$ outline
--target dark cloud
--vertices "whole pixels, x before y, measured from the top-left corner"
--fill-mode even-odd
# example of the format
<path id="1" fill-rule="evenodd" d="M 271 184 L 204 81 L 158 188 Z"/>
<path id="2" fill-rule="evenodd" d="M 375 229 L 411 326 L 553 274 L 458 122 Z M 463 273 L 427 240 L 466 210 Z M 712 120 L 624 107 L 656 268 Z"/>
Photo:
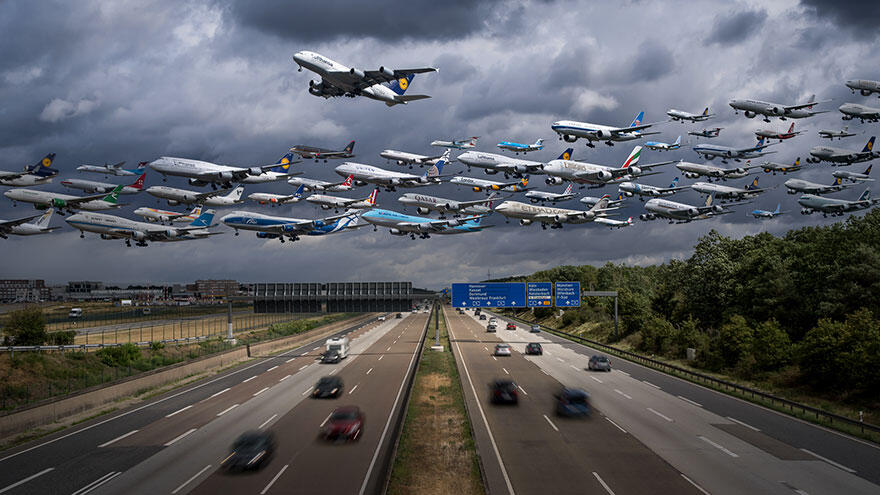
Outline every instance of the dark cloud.
<path id="1" fill-rule="evenodd" d="M 802 0 L 801 5 L 814 14 L 819 20 L 830 20 L 840 27 L 870 39 L 876 39 L 878 35 L 878 25 L 880 25 L 880 2 L 869 0 L 860 1 L 821 0 Z"/>
<path id="2" fill-rule="evenodd" d="M 676 61 L 674 56 L 670 50 L 662 44 L 656 40 L 646 40 L 640 44 L 636 55 L 633 60 L 629 75 L 632 80 L 649 82 L 654 81 L 662 77 L 675 71 L 676 67 Z"/>
<path id="3" fill-rule="evenodd" d="M 707 46 L 713 44 L 734 45 L 743 42 L 759 31 L 766 20 L 768 14 L 764 9 L 758 10 L 746 10 L 732 11 L 716 16 L 714 23 L 704 42 Z"/>

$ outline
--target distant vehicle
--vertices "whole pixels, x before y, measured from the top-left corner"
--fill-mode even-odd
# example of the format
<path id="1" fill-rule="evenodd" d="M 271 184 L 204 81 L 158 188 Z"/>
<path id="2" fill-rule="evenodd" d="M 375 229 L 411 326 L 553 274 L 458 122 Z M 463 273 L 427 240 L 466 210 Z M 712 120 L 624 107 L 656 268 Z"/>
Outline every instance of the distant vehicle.
<path id="1" fill-rule="evenodd" d="M 840 178 L 844 180 L 855 182 L 874 181 L 874 179 L 870 178 L 870 173 L 873 165 L 869 165 L 863 173 L 854 172 L 842 170 L 836 170 L 832 172 L 832 176 L 836 178 Z"/>
<path id="2" fill-rule="evenodd" d="M 871 136 L 864 147 L 861 151 L 831 147 L 822 145 L 813 147 L 810 151 L 811 157 L 806 160 L 812 163 L 818 163 L 822 161 L 827 161 L 833 164 L 837 163 L 849 165 L 856 163 L 870 161 L 880 156 L 880 151 L 874 151 L 873 148 L 875 140 L 875 136 Z"/>
<path id="3" fill-rule="evenodd" d="M 479 314 L 479 319 L 481 320 L 485 320 L 487 319 L 485 314 Z"/>
<path id="4" fill-rule="evenodd" d="M 45 234 L 53 231 L 61 227 L 49 227 L 51 219 L 55 211 L 53 208 L 49 208 L 42 214 L 32 215 L 25 217 L 12 220 L 0 220 L 0 238 L 7 239 L 9 235 L 27 236 L 32 235 Z"/>
<path id="5" fill-rule="evenodd" d="M 789 165 L 775 162 L 766 161 L 761 164 L 761 166 L 765 173 L 771 173 L 775 176 L 777 172 L 781 172 L 784 176 L 788 173 L 797 171 L 802 169 L 803 167 L 800 163 L 800 157 L 797 157 L 793 164 Z"/>
<path id="6" fill-rule="evenodd" d="M 219 164 L 198 160 L 183 158 L 163 156 L 149 163 L 150 168 L 161 174 L 163 178 L 167 176 L 177 176 L 187 178 L 190 186 L 220 185 L 224 188 L 231 189 L 234 182 L 249 183 L 265 183 L 287 178 L 302 172 L 290 172 L 290 166 L 299 161 L 292 161 L 292 152 L 288 152 L 275 162 L 277 163 L 245 167 L 238 167 Z"/>
<path id="7" fill-rule="evenodd" d="M 834 137 L 840 139 L 847 137 L 855 136 L 857 134 L 848 131 L 848 126 L 844 126 L 841 130 L 837 131 L 831 130 L 819 130 L 818 132 L 819 136 L 823 138 L 827 138 L 833 141 Z"/>
<path id="8" fill-rule="evenodd" d="M 337 376 L 326 376 L 319 379 L 319 380 L 314 387 L 312 394 L 312 398 L 338 398 L 342 393 L 344 385 L 342 379 Z"/>
<path id="9" fill-rule="evenodd" d="M 681 161 L 674 166 L 683 172 L 685 177 L 693 179 L 702 176 L 712 179 L 723 180 L 730 178 L 741 178 L 746 176 L 751 169 L 763 167 L 760 165 L 752 165 L 748 162 L 743 166 L 731 169 L 705 163 L 700 164 L 689 162 Z"/>
<path id="10" fill-rule="evenodd" d="M 875 123 L 880 122 L 880 108 L 871 107 L 864 105 L 852 103 L 845 103 L 839 107 L 839 111 L 843 114 L 842 120 L 849 120 L 858 119 L 863 123 L 868 122 Z"/>
<path id="11" fill-rule="evenodd" d="M 487 332 L 496 332 L 497 328 L 496 324 L 491 322 L 487 324 Z"/>
<path id="12" fill-rule="evenodd" d="M 353 176 L 349 175 L 344 181 L 338 182 L 331 182 L 307 178 L 297 177 L 292 178 L 287 181 L 290 185 L 297 187 L 302 186 L 308 191 L 319 191 L 338 192 L 351 190 L 353 186 Z"/>
<path id="13" fill-rule="evenodd" d="M 438 160 L 442 158 L 442 155 L 436 155 L 430 156 L 389 149 L 381 151 L 380 156 L 388 160 L 396 162 L 399 165 L 409 165 L 411 169 L 413 165 L 417 165 L 422 166 L 435 164 Z"/>
<path id="14" fill-rule="evenodd" d="M 322 354 L 320 362 L 323 364 L 335 364 L 339 363 L 341 359 L 339 353 L 336 351 L 326 351 Z"/>
<path id="15" fill-rule="evenodd" d="M 704 220 L 719 215 L 733 213 L 727 208 L 731 206 L 736 206 L 740 203 L 729 204 L 727 205 L 711 204 L 714 200 L 714 195 L 710 195 L 707 199 L 703 206 L 695 206 L 683 203 L 674 202 L 659 198 L 650 199 L 645 205 L 645 209 L 649 212 L 638 216 L 642 221 L 649 221 L 658 218 L 663 218 L 667 219 L 672 223 L 687 223 L 696 220 Z"/>
<path id="16" fill-rule="evenodd" d="M 719 199 L 734 199 L 739 200 L 753 198 L 760 194 L 769 190 L 771 188 L 758 188 L 758 177 L 755 177 L 751 183 L 743 187 L 732 187 L 717 183 L 705 182 L 696 182 L 691 185 L 692 189 L 702 195 L 714 195 Z"/>
<path id="17" fill-rule="evenodd" d="M 376 319 L 379 321 L 386 321 L 386 317 L 385 315 L 381 315 Z"/>
<path id="18" fill-rule="evenodd" d="M 630 197 L 637 195 L 641 198 L 645 196 L 654 197 L 669 196 L 683 190 L 691 187 L 690 185 L 678 186 L 679 177 L 675 177 L 672 182 L 668 187 L 660 187 L 628 181 L 620 183 L 618 186 L 619 189 L 625 196 Z"/>
<path id="19" fill-rule="evenodd" d="M 538 221 L 544 230 L 549 226 L 554 229 L 562 228 L 563 224 L 579 224 L 593 222 L 603 223 L 598 220 L 607 216 L 607 210 L 617 209 L 609 206 L 609 200 L 606 194 L 599 202 L 588 210 L 570 209 L 533 205 L 509 200 L 496 207 L 495 211 L 508 218 L 519 219 L 520 225 L 527 226 Z"/>
<path id="20" fill-rule="evenodd" d="M 81 318 L 83 315 L 83 310 L 80 308 L 72 308 L 69 312 L 68 317 L 71 318 Z"/>
<path id="21" fill-rule="evenodd" d="M 349 441 L 357 441 L 361 435 L 364 424 L 364 416 L 360 409 L 356 406 L 345 406 L 334 409 L 326 423 L 322 428 L 321 433 L 322 437 L 326 440 Z"/>
<path id="22" fill-rule="evenodd" d="M 536 342 L 533 342 L 526 345 L 525 352 L 528 355 L 543 355 L 543 350 L 541 344 Z"/>
<path id="23" fill-rule="evenodd" d="M 518 404 L 518 394 L 517 385 L 513 381 L 506 379 L 496 379 L 490 384 L 491 394 L 491 401 L 496 404 Z"/>
<path id="24" fill-rule="evenodd" d="M 602 185 L 660 173 L 651 169 L 674 163 L 673 161 L 665 161 L 639 165 L 642 146 L 635 146 L 630 153 L 625 161 L 618 167 L 575 161 L 568 159 L 558 159 L 547 162 L 542 171 L 549 176 L 544 181 L 549 185 L 559 185 L 566 181 L 582 184 Z"/>
<path id="25" fill-rule="evenodd" d="M 846 212 L 856 211 L 870 208 L 880 202 L 880 199 L 871 199 L 870 194 L 870 189 L 865 189 L 858 199 L 854 201 L 824 197 L 812 194 L 805 194 L 798 199 L 798 203 L 803 207 L 801 213 L 807 215 L 817 212 L 823 213 L 823 216 L 831 215 L 841 216 Z"/>
<path id="26" fill-rule="evenodd" d="M 79 166 L 76 170 L 80 172 L 90 172 L 104 174 L 105 176 L 109 175 L 120 176 L 138 176 L 144 173 L 148 162 L 140 162 L 137 168 L 133 169 L 123 169 L 122 166 L 126 163 L 124 161 L 113 164 L 105 164 L 104 166 L 84 165 Z M 50 155 L 54 158 L 54 154 Z"/>
<path id="27" fill-rule="evenodd" d="M 438 197 L 414 193 L 406 193 L 399 197 L 397 200 L 406 206 L 415 206 L 417 212 L 421 215 L 427 215 L 432 211 L 436 211 L 440 213 L 440 217 L 444 217 L 446 213 L 461 214 L 477 214 L 490 213 L 492 202 L 497 196 L 497 192 L 484 199 L 468 201 L 461 201 Z"/>
<path id="28" fill-rule="evenodd" d="M 494 317 L 490 317 L 489 322 L 491 324 L 497 324 L 497 318 L 493 316 Z"/>
<path id="29" fill-rule="evenodd" d="M 765 144 L 765 138 L 760 138 L 756 145 L 742 148 L 708 144 L 700 144 L 693 147 L 693 150 L 707 160 L 712 160 L 716 157 L 720 157 L 723 163 L 727 163 L 728 158 L 738 162 L 742 160 L 755 158 L 776 152 L 774 151 L 764 151 L 765 148 L 778 143 L 769 143 Z"/>
<path id="30" fill-rule="evenodd" d="M 367 209 L 376 206 L 376 199 L 379 191 L 378 187 L 373 190 L 371 194 L 365 198 L 348 198 L 328 195 L 317 193 L 312 194 L 304 199 L 308 202 L 317 205 L 326 210 L 333 208 L 338 212 L 339 208 L 354 209 Z"/>
<path id="31" fill-rule="evenodd" d="M 504 150 L 513 151 L 517 154 L 521 153 L 525 154 L 532 151 L 539 151 L 543 149 L 543 139 L 537 139 L 534 144 L 528 144 L 506 141 L 498 142 L 497 147 Z"/>
<path id="32" fill-rule="evenodd" d="M 556 401 L 556 412 L 558 416 L 575 417 L 582 417 L 591 415 L 591 408 L 589 402 L 589 394 L 581 389 L 567 388 L 563 388 L 561 392 L 555 395 Z"/>
<path id="33" fill-rule="evenodd" d="M 679 135 L 676 140 L 672 143 L 661 142 L 655 141 L 649 141 L 644 143 L 644 146 L 650 149 L 658 151 L 668 151 L 677 150 L 681 148 L 681 135 Z"/>
<path id="34" fill-rule="evenodd" d="M 214 210 L 207 210 L 191 223 L 186 226 L 171 227 L 130 220 L 126 218 L 98 213 L 81 212 L 67 218 L 66 222 L 75 228 L 81 231 L 80 238 L 84 237 L 85 232 L 97 233 L 103 240 L 122 239 L 129 247 L 133 239 L 138 246 L 148 246 L 147 241 L 156 242 L 174 242 L 208 238 L 223 233 L 208 231 L 213 225 Z"/>
<path id="35" fill-rule="evenodd" d="M 791 124 L 787 132 L 783 132 L 777 131 L 770 129 L 760 129 L 754 132 L 758 138 L 777 139 L 781 142 L 784 140 L 792 138 L 806 131 L 794 131 L 795 122 Z"/>
<path id="36" fill-rule="evenodd" d="M 684 111 L 673 109 L 668 110 L 666 113 L 672 121 L 678 121 L 684 123 L 684 121 L 697 122 L 704 121 L 715 115 L 708 112 L 710 107 L 706 107 L 702 113 L 696 114 Z"/>
<path id="37" fill-rule="evenodd" d="M 430 238 L 431 234 L 448 235 L 473 233 L 493 226 L 488 224 L 482 224 L 480 220 L 488 214 L 478 215 L 472 215 L 462 218 L 444 219 L 434 219 L 418 216 L 409 215 L 390 210 L 375 208 L 361 214 L 363 219 L 376 227 L 387 227 L 390 234 L 397 236 L 409 236 L 413 241 L 417 237 L 424 239 Z"/>
<path id="38" fill-rule="evenodd" d="M 435 140 L 430 143 L 431 147 L 432 146 L 444 147 L 454 149 L 463 149 L 474 148 L 479 137 L 480 136 L 473 136 L 473 137 L 461 139 L 454 139 L 450 141 L 442 140 Z"/>
<path id="39" fill-rule="evenodd" d="M 772 211 L 759 209 L 753 210 L 750 214 L 756 218 L 773 218 L 780 215 L 784 213 L 781 209 L 781 203 L 778 203 L 776 209 Z"/>
<path id="40" fill-rule="evenodd" d="M 711 138 L 715 138 L 719 136 L 720 132 L 723 128 L 705 128 L 699 131 L 689 131 L 687 135 L 692 135 L 700 137 Z"/>
<path id="41" fill-rule="evenodd" d="M 517 328 L 516 324 L 512 322 L 508 322 L 506 325 L 506 329 L 509 330 L 516 330 Z"/>
<path id="42" fill-rule="evenodd" d="M 496 344 L 494 351 L 494 356 L 511 356 L 511 351 L 509 345 L 505 343 Z"/>
<path id="43" fill-rule="evenodd" d="M 611 371 L 611 361 L 606 356 L 598 355 L 593 355 L 590 359 L 588 363 L 588 370 L 604 371 L 609 372 Z"/>
<path id="44" fill-rule="evenodd" d="M 160 199 L 165 199 L 168 204 L 172 206 L 183 204 L 189 205 L 198 204 L 205 206 L 229 206 L 242 203 L 245 200 L 241 199 L 245 187 L 240 186 L 233 189 L 221 189 L 203 192 L 196 191 L 165 186 L 152 186 L 146 189 L 146 193 Z"/>
<path id="45" fill-rule="evenodd" d="M 840 191 L 852 186 L 852 184 L 844 184 L 841 178 L 835 178 L 831 185 L 825 185 L 800 179 L 790 179 L 784 182 L 784 184 L 789 194 L 803 193 L 812 194 L 823 194 Z"/>
<path id="46" fill-rule="evenodd" d="M 481 313 L 481 308 L 477 307 L 473 309 L 475 310 L 474 311 L 475 315 L 480 315 Z"/>
<path id="47" fill-rule="evenodd" d="M 871 80 L 855 79 L 857 80 L 846 80 L 845 85 L 850 88 L 853 95 L 858 90 L 862 96 L 869 96 L 873 93 L 877 93 L 880 94 L 880 82 Z"/>
<path id="48" fill-rule="evenodd" d="M 332 352 L 334 351 L 338 353 L 341 359 L 346 358 L 349 352 L 350 348 L 349 341 L 348 337 L 341 337 L 339 338 L 330 338 L 325 342 L 326 350 Z"/>
<path id="49" fill-rule="evenodd" d="M 648 135 L 659 134 L 659 132 L 641 132 L 651 127 L 655 123 L 642 124 L 645 112 L 641 111 L 628 127 L 616 127 L 585 122 L 571 121 L 558 121 L 551 124 L 551 129 L 559 135 L 565 142 L 575 142 L 579 138 L 587 138 L 587 147 L 596 147 L 591 141 L 603 141 L 610 146 L 616 142 L 627 141 L 641 138 Z"/>
<path id="50" fill-rule="evenodd" d="M 290 152 L 294 153 L 303 158 L 313 158 L 317 163 L 321 158 L 325 163 L 329 159 L 350 158 L 354 157 L 353 150 L 356 141 L 351 140 L 342 150 L 336 150 L 323 148 L 300 144 L 294 146 L 290 148 Z"/>
<path id="51" fill-rule="evenodd" d="M 69 212 L 75 210 L 97 211 L 118 208 L 126 205 L 118 203 L 119 193 L 124 186 L 119 185 L 109 194 L 98 194 L 81 197 L 61 194 L 43 190 L 29 189 L 9 189 L 2 194 L 10 199 L 14 206 L 17 202 L 32 203 L 36 209 L 57 208 L 60 215 L 64 209 Z"/>
<path id="52" fill-rule="evenodd" d="M 530 331 L 532 333 L 539 333 L 541 330 L 540 325 L 534 324 L 532 326 L 531 324 Z"/>
<path id="53" fill-rule="evenodd" d="M 548 201 L 554 204 L 557 202 L 571 199 L 577 196 L 577 193 L 573 193 L 573 184 L 569 183 L 563 193 L 556 193 L 536 190 L 530 191 L 525 194 L 525 197 L 529 199 L 531 203 L 543 203 Z"/>
<path id="54" fill-rule="evenodd" d="M 221 463 L 222 468 L 227 471 L 247 470 L 258 469 L 265 465 L 272 457 L 276 448 L 276 443 L 274 435 L 271 431 L 250 431 L 240 435 L 231 448 L 231 452 Z"/>
<path id="55" fill-rule="evenodd" d="M 396 313 L 396 314 L 395 318 L 397 319 L 401 319 L 403 317 L 402 313 Z"/>
<path id="56" fill-rule="evenodd" d="M 64 186 L 69 188 L 82 190 L 87 193 L 95 194 L 100 193 L 109 193 L 119 185 L 115 184 L 78 179 L 66 179 L 59 182 Z M 120 190 L 120 194 L 136 194 L 142 192 L 146 173 L 139 176 L 131 185 L 126 185 Z"/>
<path id="57" fill-rule="evenodd" d="M 812 109 L 815 105 L 831 101 L 831 100 L 816 101 L 815 95 L 811 95 L 807 102 L 801 104 L 787 105 L 750 99 L 733 99 L 728 103 L 734 110 L 737 115 L 741 110 L 747 118 L 753 118 L 759 114 L 764 116 L 764 122 L 770 122 L 770 117 L 778 117 L 782 120 L 789 118 L 805 118 L 818 114 L 828 112 L 826 111 L 813 111 Z"/>
<path id="58" fill-rule="evenodd" d="M 151 308 L 147 307 L 143 308 L 142 309 L 142 314 L 145 315 L 150 315 L 151 313 Z"/>
<path id="59" fill-rule="evenodd" d="M 274 207 L 275 206 L 283 204 L 293 204 L 301 201 L 305 189 L 305 185 L 300 185 L 293 195 L 284 195 L 269 193 L 262 193 L 258 192 L 249 194 L 247 198 L 248 199 L 262 205 L 268 204 Z"/>
<path id="60" fill-rule="evenodd" d="M 516 192 L 520 192 L 528 190 L 529 177 L 526 176 L 520 179 L 505 182 L 493 181 L 471 177 L 459 176 L 454 176 L 448 183 L 462 186 L 469 187 L 475 192 L 486 192 L 487 194 L 493 191 Z"/>
<path id="61" fill-rule="evenodd" d="M 446 154 L 433 165 L 426 168 L 426 172 L 422 175 L 417 175 L 383 169 L 372 165 L 350 162 L 345 162 L 334 169 L 337 174 L 344 177 L 352 176 L 355 184 L 359 186 L 369 183 L 386 187 L 387 191 L 394 191 L 398 187 L 410 188 L 426 186 L 443 182 L 442 170 L 447 161 Z"/>

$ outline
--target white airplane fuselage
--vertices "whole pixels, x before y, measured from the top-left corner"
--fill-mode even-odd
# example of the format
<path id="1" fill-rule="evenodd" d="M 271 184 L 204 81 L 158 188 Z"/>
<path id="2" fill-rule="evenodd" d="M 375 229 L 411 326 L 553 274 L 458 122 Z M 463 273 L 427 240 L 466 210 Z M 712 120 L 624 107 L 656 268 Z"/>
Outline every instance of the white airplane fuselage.
<path id="1" fill-rule="evenodd" d="M 88 193 L 108 193 L 114 190 L 119 184 L 115 184 L 79 179 L 66 179 L 59 182 L 63 185 L 69 188 L 81 190 Z M 125 186 L 120 190 L 120 194 L 136 194 L 142 191 L 141 190 L 130 186 Z"/>
<path id="2" fill-rule="evenodd" d="M 315 52 L 307 51 L 301 51 L 294 54 L 293 59 L 297 65 L 317 74 L 338 88 L 351 89 L 347 81 L 334 77 L 334 72 L 340 72 L 349 73 L 352 69 Z M 397 95 L 393 90 L 382 84 L 375 84 L 359 90 L 360 95 L 376 100 L 394 104 L 400 103 L 395 98 Z"/>

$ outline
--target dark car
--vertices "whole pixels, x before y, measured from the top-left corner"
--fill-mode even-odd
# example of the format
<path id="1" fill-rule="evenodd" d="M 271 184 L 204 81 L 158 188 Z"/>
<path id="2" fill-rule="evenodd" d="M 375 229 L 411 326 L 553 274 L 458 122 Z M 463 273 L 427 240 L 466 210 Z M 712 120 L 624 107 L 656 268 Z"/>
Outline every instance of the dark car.
<path id="1" fill-rule="evenodd" d="M 336 376 L 325 376 L 318 381 L 314 387 L 312 394 L 312 398 L 335 398 L 342 394 L 343 388 L 343 383 L 342 379 Z"/>
<path id="2" fill-rule="evenodd" d="M 611 371 L 611 361 L 605 356 L 597 355 L 593 355 L 590 359 L 588 363 L 588 370 L 606 371 L 609 372 Z"/>
<path id="3" fill-rule="evenodd" d="M 487 326 L 487 332 L 495 332 L 496 330 L 496 325 L 493 323 L 488 323 Z"/>
<path id="4" fill-rule="evenodd" d="M 480 309 L 479 307 L 474 309 L 474 314 L 477 315 L 481 315 L 481 307 Z"/>
<path id="5" fill-rule="evenodd" d="M 567 388 L 563 388 L 561 392 L 555 395 L 556 401 L 556 412 L 558 416 L 575 417 L 582 417 L 591 415 L 591 410 L 589 402 L 589 394 L 581 389 Z"/>
<path id="6" fill-rule="evenodd" d="M 479 319 L 482 320 L 486 320 L 487 318 L 485 314 L 479 314 Z"/>
<path id="7" fill-rule="evenodd" d="M 540 326 L 541 325 L 534 324 L 532 326 L 531 324 L 530 331 L 532 333 L 538 333 L 541 331 Z"/>
<path id="8" fill-rule="evenodd" d="M 321 434 L 324 439 L 334 441 L 355 441 L 359 439 L 364 423 L 364 416 L 357 406 L 343 406 L 334 410 L 322 428 Z"/>
<path id="9" fill-rule="evenodd" d="M 396 313 L 396 314 L 395 318 L 397 319 L 401 319 L 403 317 L 402 313 Z"/>
<path id="10" fill-rule="evenodd" d="M 330 351 L 323 352 L 321 359 L 321 363 L 330 364 L 334 364 L 339 363 L 341 359 L 339 353 L 334 350 Z"/>
<path id="11" fill-rule="evenodd" d="M 490 384 L 491 394 L 491 402 L 498 404 L 518 404 L 518 393 L 517 386 L 513 381 L 506 379 L 497 379 Z"/>
<path id="12" fill-rule="evenodd" d="M 525 352 L 528 355 L 542 355 L 543 353 L 542 347 L 540 343 L 534 342 L 526 345 Z"/>
<path id="13" fill-rule="evenodd" d="M 517 329 L 516 324 L 512 322 L 508 322 L 506 326 L 506 329 L 509 330 L 515 330 Z"/>
<path id="14" fill-rule="evenodd" d="M 231 452 L 221 465 L 226 471 L 234 471 L 258 469 L 265 465 L 273 455 L 275 448 L 275 439 L 273 434 L 269 431 L 250 431 L 241 435 L 231 447 Z"/>

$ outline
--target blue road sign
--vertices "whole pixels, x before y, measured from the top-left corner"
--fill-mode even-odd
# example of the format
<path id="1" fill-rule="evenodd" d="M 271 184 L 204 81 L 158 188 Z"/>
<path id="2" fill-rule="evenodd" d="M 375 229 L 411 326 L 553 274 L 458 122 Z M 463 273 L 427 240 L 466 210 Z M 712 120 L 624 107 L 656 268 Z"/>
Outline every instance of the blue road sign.
<path id="1" fill-rule="evenodd" d="M 580 307 L 580 282 L 556 282 L 555 287 L 555 305 L 558 307 Z"/>
<path id="2" fill-rule="evenodd" d="M 524 283 L 453 283 L 452 288 L 452 307 L 526 307 L 526 291 Z"/>
<path id="3" fill-rule="evenodd" d="M 552 283 L 548 282 L 529 282 L 526 289 L 527 303 L 527 307 L 551 307 L 553 303 Z"/>

